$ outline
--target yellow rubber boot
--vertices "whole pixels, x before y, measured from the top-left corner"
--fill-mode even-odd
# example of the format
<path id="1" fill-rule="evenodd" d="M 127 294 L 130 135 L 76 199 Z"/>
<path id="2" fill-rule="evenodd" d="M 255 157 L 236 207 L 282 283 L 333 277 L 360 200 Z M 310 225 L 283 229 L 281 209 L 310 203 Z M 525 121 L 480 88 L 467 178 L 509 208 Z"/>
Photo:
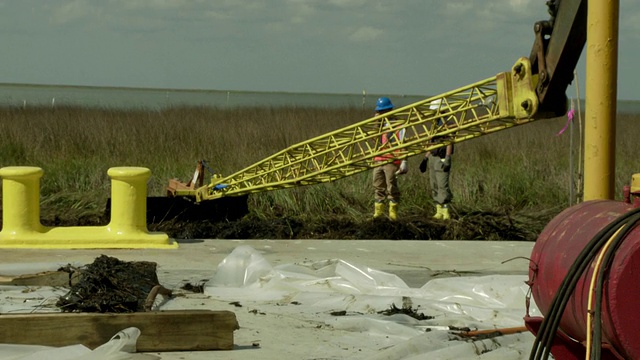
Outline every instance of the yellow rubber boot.
<path id="1" fill-rule="evenodd" d="M 442 205 L 438 204 L 436 204 L 436 212 L 434 216 L 433 215 L 433 219 L 437 219 L 438 220 L 443 219 L 443 209 Z"/>
<path id="2" fill-rule="evenodd" d="M 450 218 L 450 214 L 448 206 L 444 205 L 442 208 L 441 213 L 442 216 L 441 217 L 442 220 L 449 220 Z"/>
<path id="3" fill-rule="evenodd" d="M 375 205 L 373 218 L 377 218 L 383 215 L 384 213 L 384 203 L 382 202 L 376 202 Z"/>
<path id="4" fill-rule="evenodd" d="M 389 207 L 389 216 L 390 220 L 397 220 L 397 210 L 398 204 L 394 202 L 390 202 Z"/>

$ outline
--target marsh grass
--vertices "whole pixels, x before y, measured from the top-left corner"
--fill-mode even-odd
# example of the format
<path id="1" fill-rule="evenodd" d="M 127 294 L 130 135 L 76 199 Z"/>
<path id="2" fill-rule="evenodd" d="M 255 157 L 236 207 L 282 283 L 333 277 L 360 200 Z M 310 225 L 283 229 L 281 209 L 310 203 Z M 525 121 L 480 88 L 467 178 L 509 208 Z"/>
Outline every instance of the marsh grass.
<path id="1" fill-rule="evenodd" d="M 107 175 L 108 168 L 116 166 L 142 166 L 152 170 L 148 191 L 150 196 L 163 196 L 169 178 L 190 179 L 198 159 L 205 159 L 214 170 L 227 176 L 291 145 L 370 117 L 370 112 L 357 109 L 277 108 L 173 108 L 161 111 L 98 109 L 64 107 L 50 108 L 0 108 L 0 166 L 28 165 L 41 167 L 46 171 L 41 183 L 41 205 L 43 218 L 55 214 L 72 218 L 101 214 L 110 192 L 110 181 Z M 454 207 L 468 211 L 503 212 L 558 212 L 569 205 L 569 191 L 572 174 L 569 168 L 569 132 L 556 135 L 566 122 L 564 118 L 539 121 L 455 145 L 451 183 L 455 196 Z M 373 198 L 369 171 L 331 183 L 255 194 L 250 197 L 250 209 L 260 218 L 279 216 L 345 216 L 358 221 L 369 217 Z M 632 174 L 640 171 L 636 145 L 640 132 L 638 115 L 619 115 L 617 125 L 616 194 L 621 194 L 622 186 L 628 183 Z M 424 215 L 432 211 L 432 202 L 429 195 L 428 177 L 418 171 L 420 155 L 410 159 L 410 173 L 399 180 L 403 195 L 402 210 L 405 214 Z M 574 164 L 578 159 L 579 131 L 576 125 L 573 132 Z"/>

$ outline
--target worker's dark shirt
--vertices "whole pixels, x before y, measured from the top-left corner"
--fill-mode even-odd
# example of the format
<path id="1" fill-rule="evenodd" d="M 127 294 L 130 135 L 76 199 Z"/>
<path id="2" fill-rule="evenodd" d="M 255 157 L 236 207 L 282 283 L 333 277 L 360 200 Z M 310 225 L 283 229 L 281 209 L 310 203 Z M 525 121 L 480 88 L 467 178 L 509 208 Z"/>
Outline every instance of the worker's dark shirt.
<path id="1" fill-rule="evenodd" d="M 432 156 L 436 156 L 441 158 L 445 158 L 446 156 L 446 152 L 447 146 L 444 146 L 437 149 L 433 150 L 430 151 L 430 152 Z M 452 143 L 452 154 L 454 149 L 453 144 Z"/>

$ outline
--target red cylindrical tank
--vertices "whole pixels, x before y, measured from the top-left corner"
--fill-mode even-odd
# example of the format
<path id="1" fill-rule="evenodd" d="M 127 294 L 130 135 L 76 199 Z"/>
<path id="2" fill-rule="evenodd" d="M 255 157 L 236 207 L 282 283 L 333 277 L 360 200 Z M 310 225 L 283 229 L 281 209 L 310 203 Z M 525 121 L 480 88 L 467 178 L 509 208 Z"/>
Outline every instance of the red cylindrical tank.
<path id="1" fill-rule="evenodd" d="M 529 275 L 534 300 L 544 316 L 548 313 L 553 299 L 568 271 L 580 253 L 596 234 L 615 219 L 634 208 L 631 204 L 607 200 L 595 200 L 582 203 L 564 210 L 548 224 L 538 238 L 532 251 Z M 635 227 L 624 239 L 613 258 L 603 292 L 602 305 L 602 341 L 612 345 L 618 353 L 627 359 L 640 359 L 640 342 L 638 338 L 640 331 L 640 227 Z M 578 342 L 583 342 L 586 338 L 587 313 L 589 294 L 589 288 L 595 262 L 594 259 L 578 282 L 574 293 L 568 303 L 560 323 L 560 329 Z"/>

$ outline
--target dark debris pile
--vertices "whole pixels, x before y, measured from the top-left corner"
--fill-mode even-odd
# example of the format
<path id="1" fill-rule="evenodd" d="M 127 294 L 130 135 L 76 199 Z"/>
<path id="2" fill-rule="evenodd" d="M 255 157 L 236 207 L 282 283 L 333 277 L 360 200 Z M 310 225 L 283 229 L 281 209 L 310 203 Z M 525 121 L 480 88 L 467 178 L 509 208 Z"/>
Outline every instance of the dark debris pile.
<path id="1" fill-rule="evenodd" d="M 125 262 L 113 257 L 102 255 L 92 263 L 75 270 L 79 274 L 78 282 L 73 285 L 68 293 L 58 299 L 56 306 L 64 312 L 125 313 L 144 311 L 145 302 L 151 291 L 159 283 L 156 272 L 157 263 L 143 261 Z"/>
<path id="2" fill-rule="evenodd" d="M 209 220 L 198 218 L 190 221 L 174 219 L 148 224 L 148 230 L 163 232 L 176 239 L 322 239 L 369 240 L 376 239 L 399 240 L 492 240 L 535 241 L 548 222 L 560 212 L 561 208 L 538 211 L 478 211 L 454 208 L 451 221 L 432 220 L 432 214 L 425 211 L 404 214 L 396 221 L 391 221 L 385 218 L 375 220 L 367 218 L 357 220 L 351 217 L 338 215 L 315 216 L 306 214 L 298 215 L 282 215 L 272 218 L 262 218 L 253 213 L 237 219 L 229 220 Z M 101 226 L 107 224 L 109 219 L 90 217 L 76 219 L 41 219 L 44 226 Z"/>
<path id="3" fill-rule="evenodd" d="M 407 215 L 395 221 L 384 219 L 357 221 L 351 218 L 338 216 L 317 218 L 308 217 L 284 216 L 277 218 L 263 219 L 250 215 L 235 221 L 210 222 L 206 221 L 182 222 L 172 221 L 150 226 L 150 230 L 165 232 L 175 239 L 345 239 L 432 240 L 501 240 L 534 241 L 547 223 L 555 214 L 551 213 L 529 216 L 518 214 L 479 212 L 456 212 L 452 221 L 432 220 L 430 214 L 418 215 Z"/>
<path id="4" fill-rule="evenodd" d="M 432 316 L 426 315 L 416 309 L 414 309 L 409 306 L 403 306 L 402 308 L 398 308 L 395 304 L 392 304 L 389 309 L 383 310 L 378 312 L 378 314 L 386 315 L 388 316 L 396 314 L 402 314 L 407 315 L 414 318 L 418 320 L 429 320 L 435 318 Z"/>

